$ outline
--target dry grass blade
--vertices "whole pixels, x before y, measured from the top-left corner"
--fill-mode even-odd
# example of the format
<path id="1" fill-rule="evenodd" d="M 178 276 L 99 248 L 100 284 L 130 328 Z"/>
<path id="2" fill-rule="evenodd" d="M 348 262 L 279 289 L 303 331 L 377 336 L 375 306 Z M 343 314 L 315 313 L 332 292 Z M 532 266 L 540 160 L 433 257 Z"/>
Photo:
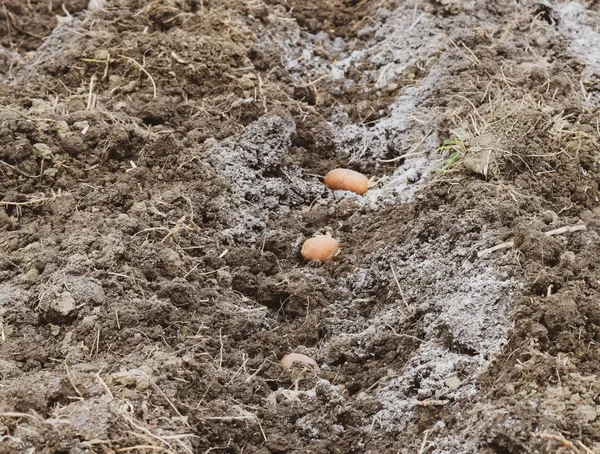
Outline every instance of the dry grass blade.
<path id="1" fill-rule="evenodd" d="M 66 361 L 64 363 L 67 377 L 71 385 L 79 397 L 83 397 L 83 395 L 77 387 L 75 383 L 74 382 L 74 378 L 71 370 L 68 365 Z"/>
<path id="2" fill-rule="evenodd" d="M 427 441 L 430 431 L 431 430 L 426 430 L 424 434 L 424 436 L 421 445 L 420 444 L 419 454 L 424 454 L 427 447 Z"/>
<path id="3" fill-rule="evenodd" d="M 191 427 L 187 421 L 187 418 L 184 417 L 177 408 L 171 400 L 160 388 L 156 383 L 152 382 L 154 386 L 159 392 L 167 401 L 171 407 L 177 414 L 181 419 L 184 424 L 188 427 L 191 428 Z M 150 381 L 151 379 L 146 373 L 142 371 L 142 375 L 146 376 Z"/>
<path id="4" fill-rule="evenodd" d="M 145 441 L 147 443 L 151 443 L 152 441 L 156 441 L 162 444 L 163 446 L 150 445 L 163 450 L 164 452 L 174 453 L 173 447 L 169 441 L 180 441 L 191 438 L 199 438 L 197 435 L 188 433 L 172 435 L 157 435 L 147 428 L 136 422 L 133 418 L 126 414 L 122 414 L 123 419 L 129 423 L 138 432 L 129 432 L 134 436 Z M 187 446 L 183 444 L 179 444 L 183 449 L 190 454 L 194 452 Z"/>
<path id="5" fill-rule="evenodd" d="M 171 451 L 165 449 L 165 448 L 157 446 L 151 445 L 136 445 L 136 446 L 121 448 L 116 449 L 115 452 L 119 453 L 124 452 L 129 452 L 141 450 L 152 450 L 170 453 Z"/>
<path id="6" fill-rule="evenodd" d="M 17 207 L 17 216 L 20 217 L 22 207 L 28 207 L 36 205 L 41 204 L 55 200 L 63 195 L 60 189 L 56 192 L 51 190 L 53 196 L 47 197 L 43 197 L 35 198 L 22 202 L 0 201 L 0 206 L 9 207 Z"/>
<path id="7" fill-rule="evenodd" d="M 583 225 L 566 226 L 549 231 L 544 233 L 547 236 L 552 236 L 559 235 L 567 233 L 572 233 L 587 230 L 587 226 L 582 224 Z M 507 242 L 499 244 L 490 248 L 483 250 L 478 253 L 478 257 L 485 257 L 493 252 L 501 250 L 513 248 L 515 244 L 513 240 Z"/>
<path id="8" fill-rule="evenodd" d="M 228 416 L 216 417 L 218 416 L 210 417 L 203 417 L 199 419 L 210 421 L 210 420 L 215 421 L 231 421 L 246 420 L 255 421 L 259 427 L 262 436 L 265 442 L 268 441 L 266 434 L 259 419 L 256 415 L 252 414 L 245 415 L 232 416 Z"/>
<path id="9" fill-rule="evenodd" d="M 136 65 L 139 69 L 147 75 L 151 82 L 153 87 L 153 99 L 156 99 L 157 95 L 157 87 L 155 82 L 152 76 L 151 75 L 142 65 L 132 58 L 122 55 L 118 55 L 121 57 L 130 61 Z"/>
<path id="10" fill-rule="evenodd" d="M 32 175 L 25 172 L 21 170 L 17 167 L 9 164 L 1 160 L 0 159 L 0 164 L 1 164 L 11 169 L 24 176 L 29 178 L 33 178 L 37 179 L 42 177 L 42 172 L 38 175 Z"/>
<path id="11" fill-rule="evenodd" d="M 542 434 L 542 438 L 554 441 L 561 444 L 562 446 L 566 448 L 570 451 L 575 454 L 582 454 L 580 450 L 570 441 L 563 436 L 559 434 L 550 434 L 546 433 Z"/>
<path id="12" fill-rule="evenodd" d="M 38 421 L 42 421 L 42 419 L 38 416 L 30 414 L 17 412 L 0 412 L 0 417 L 4 417 L 21 418 L 21 417 L 28 418 Z"/>
<path id="13" fill-rule="evenodd" d="M 406 308 L 410 310 L 410 307 L 407 302 L 403 291 L 396 273 L 395 269 L 393 265 L 390 265 L 394 279 L 399 291 L 403 302 Z"/>

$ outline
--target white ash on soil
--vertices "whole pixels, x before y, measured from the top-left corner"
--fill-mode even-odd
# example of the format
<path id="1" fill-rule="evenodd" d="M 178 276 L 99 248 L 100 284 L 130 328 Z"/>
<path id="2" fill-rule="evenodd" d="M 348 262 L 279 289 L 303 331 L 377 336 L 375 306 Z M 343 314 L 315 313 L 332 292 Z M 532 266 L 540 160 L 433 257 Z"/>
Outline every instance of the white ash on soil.
<path id="1" fill-rule="evenodd" d="M 519 283 L 492 268 L 489 262 L 472 261 L 477 252 L 485 247 L 485 241 L 473 242 L 469 236 L 449 251 L 443 237 L 427 247 L 407 247 L 400 250 L 392 245 L 361 259 L 356 271 L 333 281 L 339 295 L 347 295 L 347 299 L 328 307 L 327 327 L 334 333 L 320 348 L 326 362 L 337 362 L 341 351 L 350 362 L 368 360 L 372 346 L 383 338 L 389 339 L 391 330 L 405 319 L 406 311 L 420 310 L 425 314 L 425 337 L 419 340 L 420 346 L 402 370 L 391 371 L 372 392 L 384 405 L 372 424 L 385 431 L 404 430 L 415 423 L 417 402 L 432 399 L 455 402 L 478 393 L 474 382 L 478 375 L 501 349 L 506 341 L 511 325 L 509 312 L 512 293 Z M 455 55 L 439 54 L 448 44 L 438 23 L 431 14 L 424 12 L 415 17 L 413 6 L 401 6 L 395 11 L 379 11 L 385 22 L 366 28 L 364 33 L 372 36 L 372 46 L 360 51 L 355 51 L 356 44 L 337 39 L 333 42 L 324 35 L 313 36 L 288 26 L 286 41 L 267 39 L 263 46 L 278 45 L 286 67 L 301 83 L 326 73 L 334 79 L 343 78 L 344 70 L 362 61 L 369 61 L 379 68 L 378 83 L 382 90 L 398 78 L 415 77 L 410 68 L 420 65 L 427 68 L 426 75 L 403 93 L 390 107 L 390 113 L 369 126 L 351 123 L 347 116 L 337 114 L 331 121 L 337 156 L 377 174 L 381 160 L 391 148 L 394 156 L 417 152 L 423 156 L 410 157 L 390 175 L 381 176 L 379 184 L 362 199 L 350 193 L 341 192 L 319 200 L 317 204 L 330 204 L 344 198 L 354 199 L 372 213 L 382 207 L 407 202 L 419 186 L 424 185 L 441 158 L 435 151 L 440 142 L 435 126 L 443 112 L 432 100 L 437 86 L 450 76 Z M 266 211 L 281 212 L 307 202 L 324 191 L 316 181 L 304 181 L 301 174 L 291 169 L 289 175 L 267 179 L 260 174 L 281 166 L 281 158 L 289 149 L 294 126 L 288 119 L 269 117 L 249 126 L 243 134 L 209 149 L 206 158 L 213 163 L 219 174 L 232 180 L 238 208 L 249 205 L 243 199 L 253 201 L 252 221 L 242 220 L 236 240 L 252 231 L 251 225 L 262 226 Z M 354 304 L 352 296 L 363 293 L 376 282 L 388 282 L 389 292 L 397 295 L 396 302 L 370 319 L 343 320 Z M 313 56 L 312 47 L 317 42 L 347 57 L 333 64 Z M 309 437 L 317 437 L 309 415 L 296 424 Z M 409 304 L 407 309 L 389 267 L 394 267 Z M 447 384 L 450 377 L 458 377 L 460 386 L 452 390 Z M 302 39 L 303 48 L 295 45 Z M 364 427 L 366 434 L 373 428 Z"/>

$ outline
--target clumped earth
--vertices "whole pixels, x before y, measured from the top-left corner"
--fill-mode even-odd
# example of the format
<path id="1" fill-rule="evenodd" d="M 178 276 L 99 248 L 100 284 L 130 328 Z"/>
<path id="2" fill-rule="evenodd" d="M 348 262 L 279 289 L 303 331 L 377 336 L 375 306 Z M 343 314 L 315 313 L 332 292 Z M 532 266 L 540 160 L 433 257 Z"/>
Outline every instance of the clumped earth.
<path id="1" fill-rule="evenodd" d="M 498 453 L 600 453 L 600 267 L 595 263 L 600 253 L 599 15 L 596 2 L 533 1 L 257 0 L 110 0 L 102 10 L 88 12 L 84 1 L 52 2 L 6 0 L 0 11 L 0 453 Z M 376 177 L 378 185 L 363 196 L 327 190 L 321 178 L 338 165 Z M 304 263 L 299 251 L 305 238 L 329 232 L 343 244 L 338 258 L 323 264 Z M 281 369 L 279 359 L 290 351 L 309 355 L 320 367 Z"/>

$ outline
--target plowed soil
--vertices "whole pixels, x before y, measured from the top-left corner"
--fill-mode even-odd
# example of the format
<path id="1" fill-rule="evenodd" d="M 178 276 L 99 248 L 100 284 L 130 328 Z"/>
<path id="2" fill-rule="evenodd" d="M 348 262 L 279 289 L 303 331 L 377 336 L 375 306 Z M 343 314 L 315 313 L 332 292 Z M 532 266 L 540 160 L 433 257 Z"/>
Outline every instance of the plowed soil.
<path id="1" fill-rule="evenodd" d="M 93 12 L 84 1 L 3 0 L 0 9 L 0 453 L 447 453 L 600 453 L 600 106 L 600 8 L 595 1 L 365 0 L 111 0 Z M 348 167 L 375 179 L 365 196 L 327 189 L 322 177 L 335 167 Z M 340 254 L 326 263 L 307 263 L 300 254 L 303 240 L 326 232 L 341 242 Z M 291 352 L 309 355 L 319 366 L 282 368 L 280 358 Z"/>

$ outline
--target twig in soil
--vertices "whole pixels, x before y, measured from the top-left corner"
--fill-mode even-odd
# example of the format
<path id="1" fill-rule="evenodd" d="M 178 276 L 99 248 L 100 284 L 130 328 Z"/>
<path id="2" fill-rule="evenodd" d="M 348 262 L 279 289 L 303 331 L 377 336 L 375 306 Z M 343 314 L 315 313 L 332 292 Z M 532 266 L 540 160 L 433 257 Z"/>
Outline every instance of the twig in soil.
<path id="1" fill-rule="evenodd" d="M 265 97 L 263 86 L 264 86 L 263 81 L 261 76 L 258 72 L 257 74 L 258 84 L 259 95 L 260 94 L 262 101 L 263 108 L 265 113 L 267 113 L 268 109 L 267 110 L 266 95 Z"/>
<path id="2" fill-rule="evenodd" d="M 390 162 L 394 162 L 410 157 L 419 156 L 425 153 L 426 152 L 414 152 L 412 153 L 407 153 L 396 157 L 391 159 L 378 159 L 379 162 L 390 163 Z"/>
<path id="3" fill-rule="evenodd" d="M 328 74 L 326 74 L 310 82 L 297 86 L 300 88 L 304 88 L 309 87 L 313 85 L 326 78 L 332 77 Z"/>
<path id="4" fill-rule="evenodd" d="M 262 435 L 265 442 L 269 441 L 268 440 L 264 431 L 261 423 L 259 418 L 255 416 L 257 424 L 258 424 L 260 430 Z"/>
<path id="5" fill-rule="evenodd" d="M 387 324 L 383 325 L 385 326 L 391 330 L 395 336 L 400 337 L 407 337 L 416 340 L 420 342 L 424 342 L 424 340 L 419 338 L 415 336 L 410 335 L 401 333 L 397 333 L 391 325 Z"/>
<path id="6" fill-rule="evenodd" d="M 427 399 L 423 401 L 415 401 L 415 405 L 423 407 L 439 406 L 443 406 L 449 403 L 451 401 L 447 400 L 431 399 Z"/>
<path id="7" fill-rule="evenodd" d="M 158 451 L 169 452 L 169 451 L 162 447 L 151 445 L 136 445 L 134 446 L 122 448 L 118 448 L 114 451 L 118 453 L 142 450 L 154 450 Z"/>
<path id="8" fill-rule="evenodd" d="M 566 233 L 573 233 L 578 231 L 582 231 L 587 229 L 587 226 L 582 224 L 583 225 L 567 226 L 563 227 L 547 232 L 546 233 L 547 236 L 551 236 L 558 235 Z"/>
<path id="9" fill-rule="evenodd" d="M 413 29 L 421 21 L 425 15 L 425 13 L 421 13 L 418 18 L 415 19 L 417 4 L 415 4 L 415 10 L 413 14 L 413 17 L 412 22 L 410 26 L 407 31 L 409 31 Z"/>
<path id="10" fill-rule="evenodd" d="M 378 422 L 380 425 L 381 427 L 381 416 L 379 415 L 375 415 L 373 418 L 372 423 L 370 428 L 369 433 L 372 434 L 374 430 L 375 424 L 376 423 Z"/>
<path id="11" fill-rule="evenodd" d="M 255 415 L 249 415 L 245 416 L 233 416 L 213 417 L 202 417 L 199 419 L 204 420 L 213 420 L 222 421 L 243 420 L 250 420 L 255 419 Z"/>
<path id="12" fill-rule="evenodd" d="M 19 418 L 23 417 L 33 419 L 37 421 L 41 421 L 41 418 L 35 415 L 25 413 L 13 412 L 2 412 L 1 414 L 0 412 L 0 417 L 10 417 Z"/>
<path id="13" fill-rule="evenodd" d="M 258 374 L 264 366 L 267 363 L 268 359 L 265 359 L 263 362 L 256 370 L 253 374 L 248 376 L 245 380 L 246 383 L 250 383 Z"/>
<path id="14" fill-rule="evenodd" d="M 223 358 L 223 354 L 224 346 L 222 336 L 222 330 L 223 329 L 219 328 L 219 332 L 220 350 L 219 364 L 218 368 L 220 369 L 222 368 Z"/>
<path id="15" fill-rule="evenodd" d="M 98 329 L 94 343 L 93 342 L 92 347 L 90 353 L 90 357 L 91 359 L 94 355 L 94 349 L 95 351 L 97 356 L 99 354 L 99 350 L 100 332 L 102 330 Z"/>
<path id="16" fill-rule="evenodd" d="M 591 449 L 586 446 L 580 441 L 578 439 L 577 444 L 583 449 L 584 449 L 586 454 L 594 454 Z"/>
<path id="17" fill-rule="evenodd" d="M 105 382 L 101 377 L 99 373 L 95 373 L 96 377 L 101 385 L 104 389 L 107 395 L 108 395 L 111 400 L 115 398 L 114 397 L 110 389 Z"/>
<path id="18" fill-rule="evenodd" d="M 62 9 L 65 14 L 68 18 L 72 18 L 72 16 L 68 10 L 67 9 L 64 3 L 62 5 Z"/>
<path id="19" fill-rule="evenodd" d="M 483 257 L 496 251 L 500 250 L 509 249 L 513 247 L 514 247 L 514 240 L 513 242 L 512 240 L 507 242 L 499 244 L 495 246 L 479 252 L 477 257 Z"/>
<path id="20" fill-rule="evenodd" d="M 424 454 L 426 447 L 427 440 L 430 432 L 430 430 L 426 430 L 424 433 L 424 437 L 420 446 L 420 448 L 418 454 Z"/>
<path id="21" fill-rule="evenodd" d="M 40 121 L 53 122 L 57 122 L 57 120 L 46 118 L 36 118 L 28 116 L 16 110 L 12 109 L 8 107 L 4 107 L 1 109 L 5 109 L 14 113 L 28 120 L 33 121 Z"/>
<path id="22" fill-rule="evenodd" d="M 133 234 L 132 236 L 134 237 L 143 233 L 154 231 L 158 231 L 163 230 L 169 232 L 171 232 L 171 230 L 166 227 L 164 227 L 160 226 L 162 227 L 157 227 L 144 229 L 140 231 Z"/>
<path id="23" fill-rule="evenodd" d="M 390 264 L 394 279 L 398 288 L 403 302 L 407 309 L 410 310 L 410 307 L 407 302 L 403 291 L 394 268 L 393 265 Z"/>
<path id="24" fill-rule="evenodd" d="M 126 432 L 146 442 L 147 444 L 121 448 L 116 449 L 115 452 L 124 452 L 137 451 L 141 449 L 155 450 L 170 454 L 175 454 L 169 441 L 174 441 L 180 445 L 183 450 L 190 454 L 194 454 L 191 449 L 182 442 L 187 438 L 200 438 L 196 435 L 189 433 L 170 435 L 159 435 L 155 434 L 147 428 L 138 423 L 130 416 L 124 412 L 118 414 L 132 427 L 137 431 L 128 431 Z M 96 377 L 110 399 L 114 401 L 114 395 L 101 377 L 99 373 L 95 373 Z M 153 384 L 174 409 L 181 418 L 182 421 L 189 427 L 186 421 L 168 398 L 154 382 Z M 161 442 L 162 447 L 152 443 L 155 441 Z M 133 412 L 133 407 L 129 409 Z M 131 407 L 131 403 L 127 404 Z"/>
<path id="25" fill-rule="evenodd" d="M 479 59 L 476 56 L 471 49 L 468 48 L 465 44 L 461 42 L 462 46 L 470 53 L 468 54 L 461 50 L 455 42 L 451 39 L 447 40 L 452 44 L 459 53 L 474 64 L 475 66 L 479 66 L 481 63 Z"/>
<path id="26" fill-rule="evenodd" d="M 222 450 L 228 449 L 231 443 L 231 438 L 229 438 L 227 445 L 218 447 L 211 447 L 207 449 L 204 453 L 205 454 L 207 454 L 213 451 Z"/>
<path id="27" fill-rule="evenodd" d="M 168 440 L 174 440 L 178 442 L 186 438 L 200 438 L 196 435 L 192 434 L 182 434 L 166 436 L 160 436 L 155 434 L 148 429 L 138 424 L 128 415 L 122 414 L 121 416 L 133 427 L 143 433 L 129 432 L 133 435 L 144 440 L 148 441 L 148 437 L 158 441 L 170 449 L 160 448 L 167 453 L 172 453 L 171 445 Z M 179 445 L 190 454 L 193 454 L 189 448 L 182 443 Z M 146 434 L 147 436 L 143 435 L 142 433 Z M 158 447 L 154 445 L 153 446 Z"/>
<path id="28" fill-rule="evenodd" d="M 161 241 L 161 243 L 163 243 L 169 238 L 177 234 L 181 228 L 182 224 L 186 221 L 187 215 L 183 215 L 180 219 L 176 221 L 175 225 L 169 232 Z"/>
<path id="29" fill-rule="evenodd" d="M 31 175 L 27 173 L 20 170 L 20 169 L 5 162 L 0 160 L 0 164 L 4 165 L 24 176 L 28 177 L 29 178 L 40 178 L 42 177 L 42 173 L 39 174 L 41 175 Z"/>
<path id="30" fill-rule="evenodd" d="M 582 224 L 583 225 L 567 226 L 563 227 L 546 232 L 545 233 L 546 236 L 552 236 L 559 235 L 567 233 L 574 233 L 574 232 L 587 230 L 587 226 Z M 486 256 L 491 253 L 500 250 L 509 249 L 515 246 L 514 240 L 512 240 L 507 242 L 499 244 L 493 247 L 483 250 L 478 253 L 478 257 L 482 257 Z"/>
<path id="31" fill-rule="evenodd" d="M 204 399 L 208 393 L 210 391 L 216 380 L 213 379 L 206 388 L 202 396 L 195 408 L 195 410 L 198 410 L 200 408 L 204 401 Z"/>
<path id="32" fill-rule="evenodd" d="M 122 277 L 134 280 L 134 281 L 138 281 L 142 282 L 144 280 L 137 278 L 133 277 L 135 276 L 130 276 L 125 274 L 113 272 L 106 272 L 106 274 L 111 275 Z M 96 269 L 95 271 L 101 271 Z"/>
<path id="33" fill-rule="evenodd" d="M 179 416 L 184 424 L 188 427 L 191 428 L 191 427 L 187 421 L 187 418 L 186 418 L 181 414 L 177 408 L 169 398 L 160 388 L 156 383 L 153 383 L 155 388 L 159 391 L 162 396 L 166 399 L 169 404 L 173 409 Z M 143 374 L 150 379 L 146 374 L 142 371 Z"/>
<path id="34" fill-rule="evenodd" d="M 79 397 L 82 399 L 83 395 L 79 390 L 75 384 L 72 375 L 72 373 L 66 361 L 64 363 L 67 377 L 71 385 Z"/>
<path id="35" fill-rule="evenodd" d="M 29 200 L 25 202 L 0 201 L 0 206 L 8 207 L 12 206 L 17 208 L 17 214 L 19 218 L 21 213 L 20 208 L 27 206 L 32 206 L 39 203 L 45 203 L 43 202 L 53 201 L 62 196 L 61 188 L 56 193 L 51 189 L 52 195 L 51 197 L 43 197 Z"/>
<path id="36" fill-rule="evenodd" d="M 109 64 L 114 61 L 114 60 L 110 58 L 110 53 L 109 56 L 105 59 L 94 59 L 82 58 L 81 60 L 85 62 L 96 63 L 100 63 L 105 64 L 105 67 L 103 75 L 102 80 L 105 80 L 108 75 Z"/>
<path id="37" fill-rule="evenodd" d="M 185 279 L 196 269 L 200 266 L 201 262 L 199 262 L 191 268 L 183 277 L 183 279 Z"/>
<path id="38" fill-rule="evenodd" d="M 134 237 L 143 233 L 155 231 L 166 231 L 167 233 L 160 242 L 163 243 L 168 239 L 178 234 L 182 228 L 183 228 L 189 231 L 197 231 L 198 227 L 192 220 L 190 220 L 191 226 L 185 223 L 187 219 L 187 213 L 175 222 L 174 227 L 170 229 L 167 227 L 162 226 L 158 227 L 147 228 L 137 232 L 133 235 Z M 159 215 L 163 213 L 158 212 Z"/>
<path id="39" fill-rule="evenodd" d="M 151 82 L 153 87 L 153 99 L 156 99 L 157 95 L 157 89 L 156 84 L 153 78 L 149 72 L 141 65 L 135 60 L 132 58 L 123 55 L 119 55 L 119 56 L 132 62 L 133 63 L 142 71 L 147 75 Z"/>
<path id="40" fill-rule="evenodd" d="M 550 434 L 546 433 L 541 435 L 542 438 L 550 440 L 555 441 L 562 444 L 562 446 L 568 449 L 575 454 L 581 454 L 581 452 L 573 443 L 569 441 L 563 436 L 559 434 Z M 592 452 L 580 442 L 579 442 L 585 448 L 586 452 Z"/>
<path id="41" fill-rule="evenodd" d="M 176 355 L 184 351 L 190 350 L 195 348 L 204 346 L 204 342 L 200 342 L 177 350 L 172 352 L 172 355 Z M 194 352 L 195 357 L 196 356 L 212 356 L 208 353 L 204 352 L 200 353 Z"/>
<path id="42" fill-rule="evenodd" d="M 379 74 L 375 80 L 375 87 L 380 88 L 384 86 L 381 83 L 381 82 L 392 65 L 391 63 L 386 64 L 380 72 L 379 70 Z"/>
<path id="43" fill-rule="evenodd" d="M 5 255 L 0 253 L 0 257 L 12 266 L 19 270 L 21 273 L 25 274 L 25 273 L 24 269 L 12 261 L 11 261 L 9 257 Z"/>
<path id="44" fill-rule="evenodd" d="M 252 420 L 256 421 L 263 436 L 264 442 L 268 441 L 266 435 L 264 431 L 261 423 L 259 419 L 256 415 L 252 414 L 236 416 L 210 417 L 202 417 L 198 419 L 205 420 L 225 421 L 246 420 Z"/>
<path id="45" fill-rule="evenodd" d="M 86 110 L 92 110 L 95 106 L 96 97 L 95 96 L 93 92 L 94 84 L 96 79 L 96 75 L 94 74 L 93 74 L 90 79 L 88 95 L 87 102 Z"/>
<path id="46" fill-rule="evenodd" d="M 402 159 L 409 157 L 418 156 L 423 154 L 426 152 L 415 152 L 431 134 L 433 131 L 429 131 L 428 133 L 424 135 L 422 139 L 408 152 L 400 156 L 390 159 L 378 159 L 379 162 L 389 163 L 390 162 L 395 162 Z"/>
<path id="47" fill-rule="evenodd" d="M 243 370 L 245 370 L 246 365 L 249 359 L 249 357 L 244 353 L 242 353 L 243 362 L 242 364 L 231 379 L 225 384 L 225 387 L 227 387 L 233 383 L 233 382 Z"/>
<path id="48" fill-rule="evenodd" d="M 171 52 L 171 56 L 177 63 L 184 64 L 188 64 L 188 61 L 187 61 L 183 59 L 174 51 Z"/>

